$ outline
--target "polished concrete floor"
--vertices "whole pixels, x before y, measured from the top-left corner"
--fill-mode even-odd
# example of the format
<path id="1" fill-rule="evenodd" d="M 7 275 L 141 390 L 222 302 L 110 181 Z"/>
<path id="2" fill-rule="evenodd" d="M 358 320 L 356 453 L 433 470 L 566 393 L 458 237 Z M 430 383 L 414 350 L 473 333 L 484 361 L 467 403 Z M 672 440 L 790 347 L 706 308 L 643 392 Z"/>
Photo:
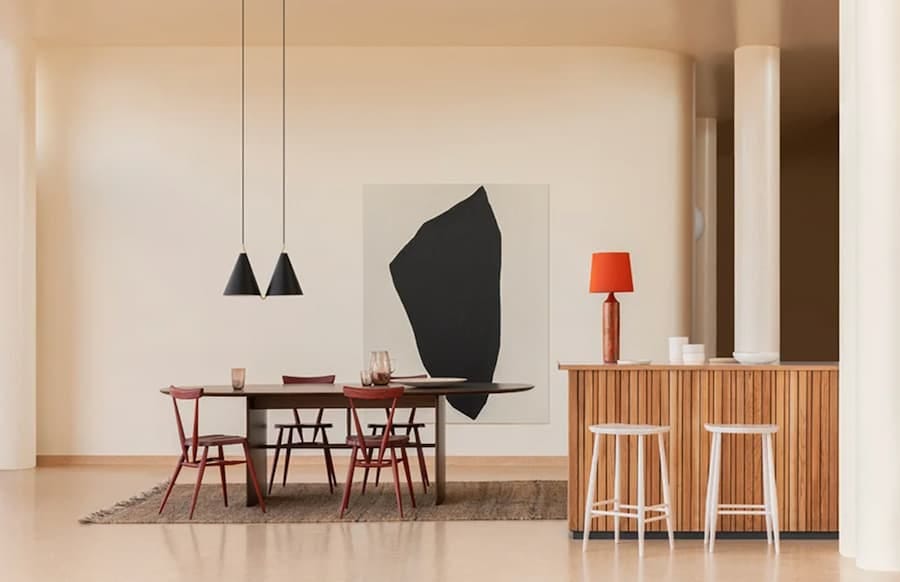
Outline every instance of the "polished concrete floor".
<path id="1" fill-rule="evenodd" d="M 588 553 L 582 555 L 580 543 L 569 539 L 564 522 L 483 522 L 256 525 L 150 525 L 78 525 L 77 518 L 140 491 L 168 477 L 168 466 L 140 466 L 136 467 L 56 467 L 17 472 L 0 472 L 0 580 L 5 582 L 82 581 L 251 581 L 284 580 L 347 581 L 557 581 L 570 580 L 635 581 L 828 581 L 899 580 L 900 576 L 858 571 L 850 560 L 840 558 L 835 541 L 783 541 L 781 556 L 776 557 L 764 542 L 720 540 L 713 556 L 704 553 L 701 541 L 679 541 L 671 554 L 664 541 L 649 541 L 644 559 L 638 559 L 634 542 L 591 541 Z M 561 468 L 451 466 L 452 479 L 482 479 L 565 478 Z M 317 478 L 321 472 L 317 465 L 292 467 L 294 479 Z"/>

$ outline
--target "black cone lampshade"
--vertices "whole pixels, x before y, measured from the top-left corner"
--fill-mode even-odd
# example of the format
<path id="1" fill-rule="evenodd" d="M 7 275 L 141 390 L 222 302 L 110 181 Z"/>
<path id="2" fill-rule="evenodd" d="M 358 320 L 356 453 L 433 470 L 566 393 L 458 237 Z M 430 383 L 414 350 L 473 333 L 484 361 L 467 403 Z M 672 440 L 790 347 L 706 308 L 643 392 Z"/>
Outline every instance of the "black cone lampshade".
<path id="1" fill-rule="evenodd" d="M 303 295 L 303 293 L 287 252 L 282 252 L 278 259 L 268 288 L 266 294 L 267 296 L 288 295 Z"/>
<path id="2" fill-rule="evenodd" d="M 225 296 L 236 295 L 249 295 L 260 296 L 260 291 L 253 270 L 246 252 L 241 252 L 238 257 L 228 281 L 224 293 Z"/>

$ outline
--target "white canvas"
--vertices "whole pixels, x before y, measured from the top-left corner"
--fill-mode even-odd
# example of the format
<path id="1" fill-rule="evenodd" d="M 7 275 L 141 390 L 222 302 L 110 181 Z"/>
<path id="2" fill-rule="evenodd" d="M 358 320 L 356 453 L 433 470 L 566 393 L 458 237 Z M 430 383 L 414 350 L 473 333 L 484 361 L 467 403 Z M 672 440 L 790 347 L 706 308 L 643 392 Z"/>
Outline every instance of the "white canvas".
<path id="1" fill-rule="evenodd" d="M 411 374 L 424 372 L 408 317 L 393 285 L 389 270 L 390 262 L 424 222 L 442 213 L 484 186 L 501 232 L 501 327 L 500 350 L 494 377 L 494 382 L 522 382 L 535 385 L 535 389 L 523 393 L 492 396 L 475 422 L 448 406 L 448 421 L 468 423 L 545 423 L 549 421 L 549 352 L 549 246 L 548 237 L 549 186 L 545 185 L 433 184 L 411 185 L 366 185 L 363 190 L 364 298 L 364 350 L 388 349 L 395 361 L 397 374 Z"/>

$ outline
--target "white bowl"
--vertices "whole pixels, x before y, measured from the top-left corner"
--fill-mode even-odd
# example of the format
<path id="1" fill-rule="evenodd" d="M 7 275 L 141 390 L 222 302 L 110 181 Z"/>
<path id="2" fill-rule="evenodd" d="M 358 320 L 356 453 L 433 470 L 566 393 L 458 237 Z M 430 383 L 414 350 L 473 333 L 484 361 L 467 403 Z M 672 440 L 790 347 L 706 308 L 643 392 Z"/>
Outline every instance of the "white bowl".
<path id="1" fill-rule="evenodd" d="M 689 353 L 684 355 L 683 362 L 685 364 L 693 365 L 704 364 L 706 361 L 705 354 L 696 353 L 694 354 Z"/>
<path id="2" fill-rule="evenodd" d="M 778 361 L 780 357 L 779 353 L 775 352 L 734 352 L 733 356 L 739 363 L 747 365 L 756 364 L 756 365 L 773 363 Z"/>
<path id="3" fill-rule="evenodd" d="M 684 354 L 691 353 L 705 353 L 705 344 L 683 344 L 682 349 Z"/>

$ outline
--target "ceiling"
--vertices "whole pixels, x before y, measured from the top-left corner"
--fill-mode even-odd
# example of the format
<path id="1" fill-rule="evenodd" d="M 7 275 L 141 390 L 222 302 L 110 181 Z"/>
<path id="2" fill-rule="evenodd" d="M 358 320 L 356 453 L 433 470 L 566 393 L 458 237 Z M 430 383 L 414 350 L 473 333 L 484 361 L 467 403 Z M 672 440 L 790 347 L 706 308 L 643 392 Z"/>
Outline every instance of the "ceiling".
<path id="1" fill-rule="evenodd" d="M 774 44 L 782 47 L 782 118 L 787 127 L 813 124 L 837 114 L 838 59 L 838 0 L 287 0 L 287 37 L 291 45 L 394 46 L 625 46 L 664 49 L 690 54 L 697 60 L 698 114 L 731 118 L 733 74 L 732 51 L 740 44 Z M 44 45 L 230 45 L 240 43 L 240 0 L 34 0 L 37 40 Z M 281 0 L 246 0 L 247 41 L 252 44 L 280 43 Z"/>

